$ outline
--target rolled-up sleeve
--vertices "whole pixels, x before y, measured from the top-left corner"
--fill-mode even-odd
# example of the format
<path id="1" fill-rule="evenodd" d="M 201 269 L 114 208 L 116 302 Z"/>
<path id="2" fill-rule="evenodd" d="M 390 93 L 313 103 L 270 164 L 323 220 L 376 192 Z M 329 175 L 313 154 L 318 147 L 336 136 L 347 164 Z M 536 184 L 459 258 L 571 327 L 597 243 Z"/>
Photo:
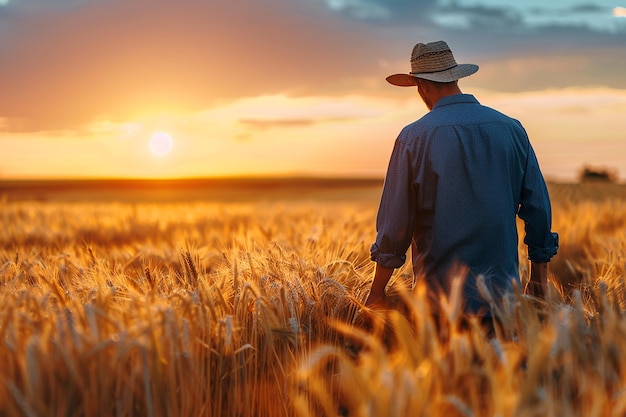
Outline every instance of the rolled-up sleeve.
<path id="1" fill-rule="evenodd" d="M 530 143 L 520 199 L 518 215 L 525 223 L 525 233 L 524 242 L 528 248 L 528 257 L 531 261 L 539 263 L 548 262 L 557 252 L 559 244 L 558 234 L 551 231 L 552 219 L 550 199 L 545 181 L 541 173 L 535 153 Z"/>
<path id="2" fill-rule="evenodd" d="M 389 164 L 385 180 L 376 223 L 377 234 L 375 243 L 370 247 L 371 260 L 385 267 L 392 268 L 398 268 L 406 262 L 406 253 L 411 242 L 415 216 L 415 194 L 412 183 L 412 164 L 409 152 L 403 141 L 396 140 Z"/>

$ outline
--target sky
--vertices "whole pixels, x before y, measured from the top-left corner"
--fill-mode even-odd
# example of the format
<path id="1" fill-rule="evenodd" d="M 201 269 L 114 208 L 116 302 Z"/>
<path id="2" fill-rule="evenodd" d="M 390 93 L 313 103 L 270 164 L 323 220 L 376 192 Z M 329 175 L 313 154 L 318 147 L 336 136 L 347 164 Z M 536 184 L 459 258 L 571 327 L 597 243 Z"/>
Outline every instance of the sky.
<path id="1" fill-rule="evenodd" d="M 385 81 L 386 75 L 410 71 L 410 53 L 416 42 L 447 41 L 458 63 L 477 63 L 479 72 L 458 82 L 462 91 L 522 122 L 528 132 L 546 179 L 568 181 L 575 180 L 584 166 L 615 170 L 623 181 L 626 175 L 626 0 L 375 0 L 0 0 L 0 179 L 31 178 L 163 178 L 258 175 L 384 176 L 395 138 L 401 129 L 427 112 L 415 89 L 394 87 Z"/>

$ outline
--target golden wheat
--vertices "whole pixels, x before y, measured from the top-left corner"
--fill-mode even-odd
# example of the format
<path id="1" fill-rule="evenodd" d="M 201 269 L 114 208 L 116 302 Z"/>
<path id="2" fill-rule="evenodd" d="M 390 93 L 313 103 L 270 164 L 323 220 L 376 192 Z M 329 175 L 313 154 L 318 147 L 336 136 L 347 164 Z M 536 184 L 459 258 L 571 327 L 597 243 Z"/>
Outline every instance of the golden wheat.
<path id="1" fill-rule="evenodd" d="M 358 325 L 367 314 L 361 307 L 373 270 L 368 247 L 373 240 L 376 202 L 191 203 L 187 204 L 0 202 L 0 335 L 0 414 L 10 416 L 68 415 L 121 416 L 335 416 L 497 415 L 504 416 L 566 415 L 619 416 L 626 412 L 626 370 L 621 359 L 626 352 L 626 332 L 624 282 L 624 248 L 626 241 L 626 203 L 615 198 L 596 202 L 567 197 L 568 190 L 554 189 L 554 227 L 561 235 L 561 251 L 552 264 L 552 296 L 544 303 L 513 293 L 503 307 L 496 339 L 483 338 L 476 322 L 470 331 L 462 331 L 451 300 L 447 337 L 438 337 L 421 289 L 406 290 L 411 281 L 407 266 L 397 272 L 389 288 L 398 310 L 370 317 L 374 327 L 366 331 Z"/>

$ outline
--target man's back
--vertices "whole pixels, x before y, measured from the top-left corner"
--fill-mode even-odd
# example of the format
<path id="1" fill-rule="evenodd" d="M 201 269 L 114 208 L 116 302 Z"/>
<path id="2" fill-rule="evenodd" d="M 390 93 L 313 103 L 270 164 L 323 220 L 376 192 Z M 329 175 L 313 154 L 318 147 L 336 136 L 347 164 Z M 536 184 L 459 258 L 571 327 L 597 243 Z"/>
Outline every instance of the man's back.
<path id="1" fill-rule="evenodd" d="M 483 275 L 489 288 L 497 295 L 512 289 L 512 280 L 519 281 L 518 237 L 516 223 L 516 216 L 525 186 L 526 169 L 538 170 L 535 157 L 525 131 L 518 122 L 492 109 L 480 105 L 473 96 L 460 94 L 442 98 L 427 115 L 403 129 L 398 138 L 393 152 L 377 223 L 381 251 L 385 252 L 383 235 L 398 235 L 404 227 L 413 228 L 413 265 L 416 276 L 425 276 L 431 289 L 441 288 L 447 294 L 451 268 L 458 263 L 469 268 L 464 290 L 467 310 L 476 312 L 487 307 L 474 284 L 476 276 Z M 410 224 L 398 225 L 394 209 L 411 210 Z M 547 198 L 542 176 L 532 176 L 540 182 L 531 185 L 533 189 L 543 189 Z M 408 193 L 404 184 L 411 184 Z M 384 201 L 393 201 L 393 208 Z"/>
<path id="2" fill-rule="evenodd" d="M 529 142 L 525 132 L 519 123 L 491 109 L 482 106 L 470 95 L 460 95 L 442 99 L 426 116 L 403 131 L 398 139 L 406 142 L 414 157 L 413 185 L 417 193 L 414 259 L 415 272 L 436 281 L 429 286 L 445 284 L 451 265 L 457 262 L 469 267 L 470 273 L 467 279 L 465 294 L 471 310 L 479 309 L 483 302 L 473 284 L 476 275 L 482 274 L 493 291 L 511 290 L 511 279 L 519 280 L 518 263 L 518 241 L 516 217 L 529 148 Z"/>

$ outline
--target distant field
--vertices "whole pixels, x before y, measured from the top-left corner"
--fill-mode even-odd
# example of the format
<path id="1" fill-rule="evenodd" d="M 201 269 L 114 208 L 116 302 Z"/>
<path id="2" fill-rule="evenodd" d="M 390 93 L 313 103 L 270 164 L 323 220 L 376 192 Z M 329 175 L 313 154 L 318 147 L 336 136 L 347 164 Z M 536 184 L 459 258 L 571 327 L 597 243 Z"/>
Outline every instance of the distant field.
<path id="1" fill-rule="evenodd" d="M 60 180 L 42 181 L 0 181 L 0 198 L 5 198 L 9 201 L 46 201 L 71 202 L 75 201 L 130 202 L 185 202 L 193 201 L 238 202 L 291 200 L 346 201 L 369 201 L 376 202 L 380 197 L 383 182 L 382 178 L 321 178 L 296 177 L 292 178 L 231 178 L 160 180 L 84 180 L 64 181 Z M 600 201 L 613 198 L 626 200 L 626 184 L 620 184 L 604 182 L 589 182 L 585 183 L 548 183 L 552 198 L 556 201 L 566 200 L 572 202 L 593 200 Z"/>
<path id="2" fill-rule="evenodd" d="M 621 183 L 599 182 L 585 182 L 581 183 L 550 183 L 548 184 L 551 197 L 554 202 L 570 202 L 568 203 L 583 201 L 604 201 L 612 199 L 626 199 L 626 184 Z"/>
<path id="3" fill-rule="evenodd" d="M 325 178 L 295 177 L 293 178 L 223 178 L 164 180 L 84 180 L 64 181 L 60 180 L 42 181 L 0 181 L 0 196 L 4 195 L 10 201 L 28 200 L 43 201 L 98 201 L 139 202 L 227 201 L 234 202 L 240 201 L 312 199 L 333 200 L 358 200 L 378 198 L 384 180 L 375 178 Z"/>

